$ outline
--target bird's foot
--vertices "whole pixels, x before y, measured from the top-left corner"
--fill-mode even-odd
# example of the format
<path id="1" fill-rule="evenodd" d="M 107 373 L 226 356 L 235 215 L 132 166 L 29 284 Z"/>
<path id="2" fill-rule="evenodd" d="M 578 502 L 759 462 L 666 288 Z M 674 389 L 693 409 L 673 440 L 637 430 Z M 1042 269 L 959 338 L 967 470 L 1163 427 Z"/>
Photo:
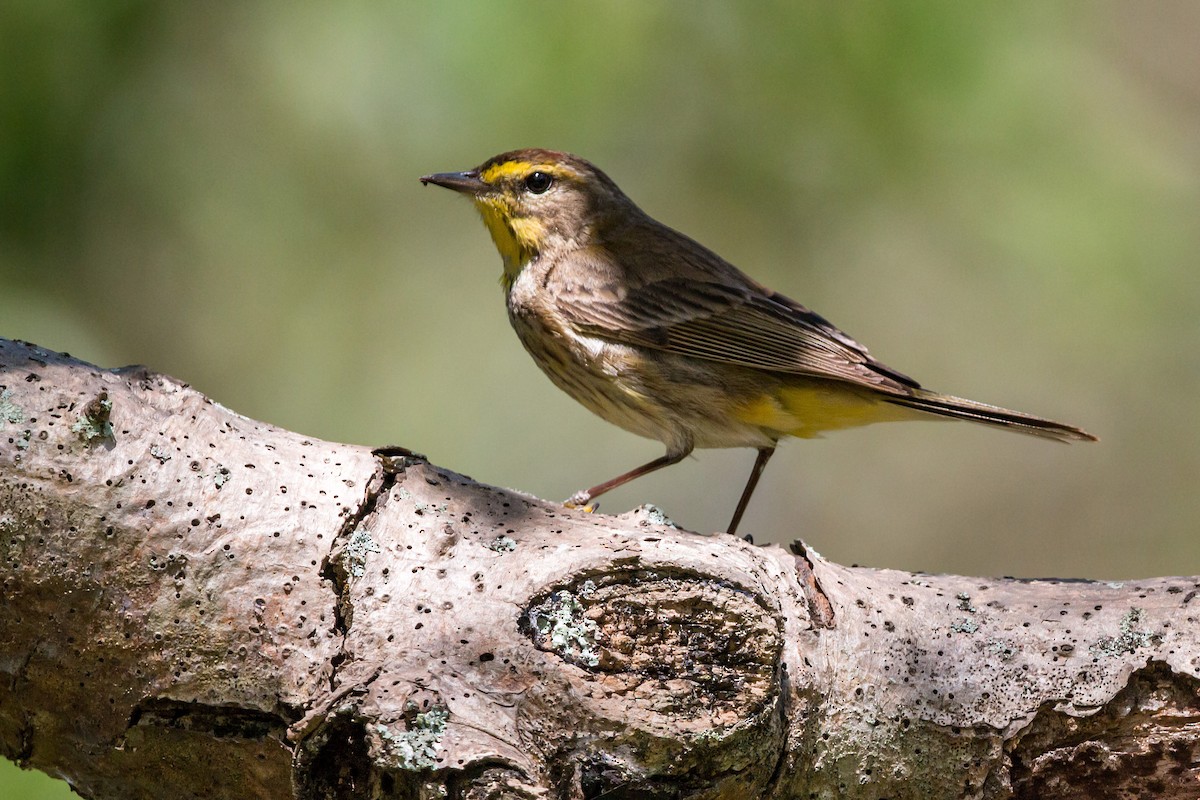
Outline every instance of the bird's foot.
<path id="1" fill-rule="evenodd" d="M 584 511 L 586 513 L 593 513 L 598 510 L 600 504 L 592 502 L 590 494 L 585 491 L 579 491 L 574 494 L 563 502 L 563 506 L 570 509 L 576 509 Z"/>

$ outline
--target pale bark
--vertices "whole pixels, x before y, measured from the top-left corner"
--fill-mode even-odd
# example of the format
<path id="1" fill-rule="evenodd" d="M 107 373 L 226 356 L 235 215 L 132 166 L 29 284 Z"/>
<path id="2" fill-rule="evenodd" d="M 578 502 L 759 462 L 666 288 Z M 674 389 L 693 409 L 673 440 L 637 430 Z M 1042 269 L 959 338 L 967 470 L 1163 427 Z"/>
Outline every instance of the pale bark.
<path id="1" fill-rule="evenodd" d="M 1195 797 L 1200 792 L 1197 579 L 1165 578 L 1119 584 L 981 579 L 838 566 L 797 545 L 795 552 L 675 529 L 651 508 L 616 517 L 585 513 L 475 482 L 400 450 L 377 451 L 313 440 L 239 416 L 175 381 L 139 368 L 107 371 L 23 343 L 0 341 L 0 754 L 68 780 L 86 797 L 817 798 Z"/>

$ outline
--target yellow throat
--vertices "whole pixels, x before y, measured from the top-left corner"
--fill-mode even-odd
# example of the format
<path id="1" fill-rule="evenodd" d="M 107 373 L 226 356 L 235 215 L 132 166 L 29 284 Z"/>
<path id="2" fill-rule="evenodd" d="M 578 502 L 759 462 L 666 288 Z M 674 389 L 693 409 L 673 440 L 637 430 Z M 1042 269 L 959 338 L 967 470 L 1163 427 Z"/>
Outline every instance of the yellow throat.
<path id="1" fill-rule="evenodd" d="M 507 209 L 490 200 L 476 200 L 476 205 L 496 247 L 502 258 L 504 267 L 503 281 L 506 286 L 510 286 L 524 267 L 536 253 L 538 240 L 536 235 L 541 229 L 534 220 L 514 218 L 507 213 Z"/>
<path id="2" fill-rule="evenodd" d="M 509 199 L 503 196 L 490 195 L 475 198 L 475 205 L 479 211 L 504 264 L 503 284 L 508 288 L 527 263 L 538 253 L 545 229 L 543 223 L 534 217 L 519 215 Z M 513 161 L 494 165 L 479 176 L 487 183 L 494 184 L 511 174 L 522 174 L 535 166 L 531 162 Z"/>

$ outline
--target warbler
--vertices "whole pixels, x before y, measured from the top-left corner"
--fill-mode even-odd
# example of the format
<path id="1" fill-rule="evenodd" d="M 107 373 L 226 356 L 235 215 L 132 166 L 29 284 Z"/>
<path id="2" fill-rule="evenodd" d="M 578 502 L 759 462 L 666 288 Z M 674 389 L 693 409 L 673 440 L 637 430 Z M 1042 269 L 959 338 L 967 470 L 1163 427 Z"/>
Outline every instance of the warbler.
<path id="1" fill-rule="evenodd" d="M 585 508 L 603 494 L 634 479 L 681 461 L 696 448 L 754 447 L 758 454 L 727 531 L 735 533 L 757 484 L 780 439 L 787 437 L 814 438 L 828 431 L 880 422 L 936 416 L 974 421 L 1064 442 L 1097 438 L 1080 428 L 1027 414 L 927 390 L 910 377 L 875 360 L 864 347 L 815 312 L 757 282 L 702 245 L 646 215 L 603 171 L 579 156 L 545 149 L 524 149 L 499 154 L 471 170 L 425 175 L 420 182 L 450 189 L 472 198 L 503 260 L 502 279 L 509 319 L 525 348 L 554 384 L 604 419 L 638 435 L 663 442 L 665 455 L 571 496 L 566 504 Z"/>

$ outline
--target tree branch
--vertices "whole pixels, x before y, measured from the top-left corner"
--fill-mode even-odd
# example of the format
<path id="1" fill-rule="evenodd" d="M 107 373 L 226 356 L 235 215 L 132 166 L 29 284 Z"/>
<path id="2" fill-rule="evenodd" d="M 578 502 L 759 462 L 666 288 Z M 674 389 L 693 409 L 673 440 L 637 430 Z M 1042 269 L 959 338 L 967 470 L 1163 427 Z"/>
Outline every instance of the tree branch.
<path id="1" fill-rule="evenodd" d="M 839 566 L 798 544 L 793 552 L 679 530 L 649 506 L 618 517 L 588 514 L 471 481 L 399 448 L 377 451 L 313 440 L 239 416 L 169 378 L 137 368 L 108 371 L 22 343 L 0 342 L 0 753 L 23 764 L 67 779 L 86 797 L 433 798 L 955 798 L 1194 797 L 1198 778 L 1200 636 L 1192 610 L 1200 583 L 1190 577 L 1119 584 L 981 579 Z"/>

